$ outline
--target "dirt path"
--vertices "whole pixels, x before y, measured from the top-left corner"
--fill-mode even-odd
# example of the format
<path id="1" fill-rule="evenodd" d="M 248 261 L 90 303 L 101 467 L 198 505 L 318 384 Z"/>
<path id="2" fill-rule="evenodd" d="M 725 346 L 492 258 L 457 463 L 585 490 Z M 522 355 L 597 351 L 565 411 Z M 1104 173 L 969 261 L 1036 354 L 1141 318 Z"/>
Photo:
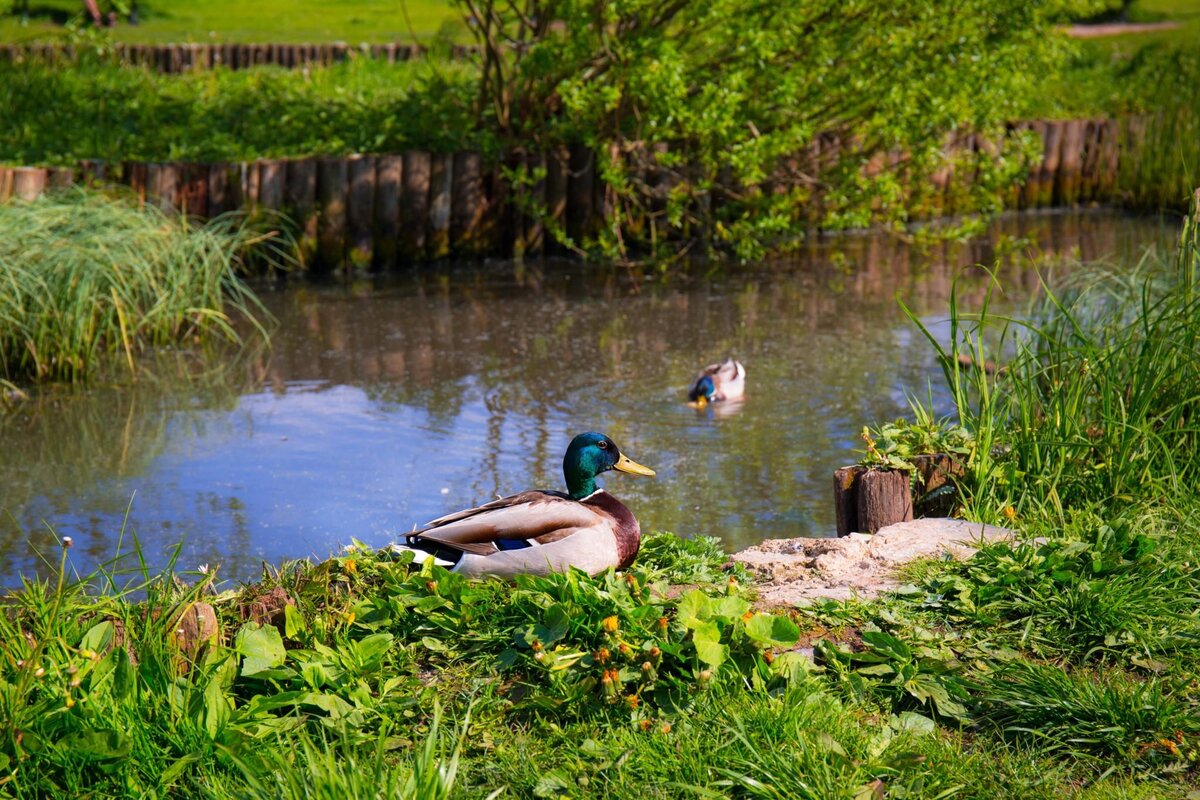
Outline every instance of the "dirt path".
<path id="1" fill-rule="evenodd" d="M 1149 23 L 1117 23 L 1074 25 L 1065 27 L 1066 34 L 1074 38 L 1097 38 L 1121 35 L 1171 30 L 1181 27 L 1181 23 L 1172 21 Z"/>

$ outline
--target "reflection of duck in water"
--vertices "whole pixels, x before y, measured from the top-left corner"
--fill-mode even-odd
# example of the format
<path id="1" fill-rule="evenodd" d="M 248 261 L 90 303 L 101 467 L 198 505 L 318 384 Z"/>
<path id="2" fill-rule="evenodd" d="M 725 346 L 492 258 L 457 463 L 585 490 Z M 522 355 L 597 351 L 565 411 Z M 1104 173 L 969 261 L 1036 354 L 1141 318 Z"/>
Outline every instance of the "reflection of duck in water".
<path id="1" fill-rule="evenodd" d="M 544 574 L 576 567 L 594 575 L 610 567 L 625 568 L 636 558 L 640 544 L 640 527 L 635 517 L 623 504 L 595 484 L 595 477 L 608 470 L 653 476 L 655 472 L 628 459 L 608 436 L 593 432 L 576 435 L 562 460 L 568 494 L 552 491 L 527 491 L 439 518 L 405 537 L 405 543 L 393 545 L 393 551 L 413 551 L 418 562 L 433 556 L 436 564 L 465 575 L 493 575 L 506 577 L 522 574 Z"/>
<path id="2" fill-rule="evenodd" d="M 709 403 L 741 400 L 744 395 L 746 373 L 742 363 L 728 357 L 724 362 L 709 365 L 703 369 L 689 388 L 687 399 L 701 407 Z"/>

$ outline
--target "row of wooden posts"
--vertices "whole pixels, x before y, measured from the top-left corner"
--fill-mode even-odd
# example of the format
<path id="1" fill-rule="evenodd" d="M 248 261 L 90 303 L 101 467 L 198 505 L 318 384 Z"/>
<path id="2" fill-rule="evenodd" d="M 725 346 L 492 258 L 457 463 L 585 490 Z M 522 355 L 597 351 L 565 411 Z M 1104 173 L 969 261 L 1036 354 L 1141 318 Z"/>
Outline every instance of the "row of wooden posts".
<path id="1" fill-rule="evenodd" d="M 279 211 L 292 220 L 307 266 L 317 272 L 343 267 L 386 269 L 398 264 L 449 257 L 541 255 L 556 247 L 539 222 L 519 211 L 499 166 L 487 163 L 481 152 L 437 153 L 412 151 L 399 154 L 263 160 L 238 163 L 163 163 L 83 161 L 77 168 L 0 167 L 0 203 L 11 196 L 31 200 L 49 189 L 82 181 L 116 183 L 129 187 L 139 200 L 204 219 L 237 209 L 260 215 Z M 1113 200 L 1126 121 L 1103 119 L 1018 123 L 1012 131 L 1031 130 L 1041 138 L 1043 152 L 1025 184 L 1014 189 L 1009 207 L 1029 209 Z M 574 146 L 526 160 L 529 167 L 545 166 L 545 178 L 529 191 L 548 211 L 547 219 L 577 241 L 603 224 L 607 205 L 594 154 L 584 146 Z M 943 174 L 932 179 L 941 201 L 934 212 L 956 214 L 955 197 L 968 175 Z M 979 151 L 983 145 L 973 136 L 956 145 Z"/>
<path id="2" fill-rule="evenodd" d="M 287 44 L 275 43 L 195 43 L 149 44 L 117 43 L 113 54 L 120 63 L 144 67 L 171 74 L 223 66 L 232 69 L 269 65 L 289 68 L 329 65 L 359 58 L 379 59 L 392 63 L 420 58 L 428 51 L 421 45 L 398 42 L 353 45 L 342 42 L 316 44 L 310 43 Z M 73 63 L 79 59 L 80 51 L 72 45 L 59 43 L 32 43 L 28 44 L 0 44 L 0 61 L 16 62 Z M 463 59 L 477 52 L 477 47 L 469 45 L 452 45 L 448 54 L 453 58 Z"/>
<path id="3" fill-rule="evenodd" d="M 513 203 L 506 202 L 507 189 L 497 167 L 487 165 L 481 152 L 439 153 L 413 151 L 391 155 L 357 155 L 329 158 L 275 159 L 236 163 L 164 163 L 83 161 L 78 168 L 0 167 L 0 203 L 10 198 L 32 200 L 50 190 L 84 184 L 118 184 L 129 188 L 139 201 L 206 219 L 234 210 L 265 216 L 277 212 L 287 216 L 307 268 L 317 272 L 338 269 L 387 269 L 400 264 L 454 257 L 473 258 L 494 255 L 537 255 L 554 252 L 554 245 L 544 233 L 542 224 L 518 212 Z M 537 185 L 550 216 L 573 238 L 583 237 L 597 218 L 593 213 L 600 188 L 591 151 L 580 146 L 564 148 L 545 161 L 545 179 Z"/>

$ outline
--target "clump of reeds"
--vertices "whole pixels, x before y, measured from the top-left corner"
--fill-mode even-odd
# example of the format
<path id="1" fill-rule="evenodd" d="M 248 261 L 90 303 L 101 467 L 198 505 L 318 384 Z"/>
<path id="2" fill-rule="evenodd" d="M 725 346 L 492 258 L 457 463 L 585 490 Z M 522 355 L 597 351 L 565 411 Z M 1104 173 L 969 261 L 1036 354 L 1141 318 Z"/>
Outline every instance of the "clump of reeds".
<path id="1" fill-rule="evenodd" d="M 242 217 L 228 216 L 200 224 L 119 198 L 77 190 L 32 201 L 0 204 L 0 379 L 80 379 L 119 357 L 134 371 L 137 357 L 151 347 L 216 338 L 238 341 L 234 318 L 245 317 L 255 324 L 266 312 L 238 275 L 251 251 L 264 252 L 267 259 L 278 261 L 284 253 L 271 236 L 249 226 Z"/>
<path id="2" fill-rule="evenodd" d="M 964 314 L 951 299 L 951 344 L 947 348 L 921 326 L 940 355 L 960 418 L 977 440 L 966 491 L 970 513 L 989 520 L 1016 513 L 1063 519 L 1065 509 L 1093 504 L 1113 508 L 1161 499 L 1200 482 L 1200 298 L 1193 289 L 1200 263 L 1195 202 L 1174 264 L 1151 254 L 1132 270 L 1080 265 L 1068 281 L 1046 289 L 1044 303 L 1027 318 L 1015 319 L 989 314 L 986 304 L 979 314 Z M 975 366 L 995 357 L 1007 363 L 993 374 Z"/>

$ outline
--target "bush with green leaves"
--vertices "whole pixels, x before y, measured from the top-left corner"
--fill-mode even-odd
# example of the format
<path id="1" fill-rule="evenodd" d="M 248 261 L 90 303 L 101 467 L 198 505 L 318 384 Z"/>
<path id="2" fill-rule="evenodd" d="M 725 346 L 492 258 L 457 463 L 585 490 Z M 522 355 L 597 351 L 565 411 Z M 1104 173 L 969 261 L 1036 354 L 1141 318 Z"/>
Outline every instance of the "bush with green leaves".
<path id="1" fill-rule="evenodd" d="M 939 2 L 800 0 L 766 4 L 735 0 L 639 0 L 623 3 L 463 0 L 484 53 L 479 113 L 510 153 L 546 152 L 559 143 L 581 142 L 597 154 L 609 218 L 606 228 L 575 235 L 574 244 L 627 258 L 667 240 L 714 244 L 746 256 L 762 252 L 764 244 L 796 236 L 817 221 L 832 228 L 902 220 L 939 207 L 930 176 L 951 167 L 973 176 L 964 207 L 999 208 L 1000 194 L 1024 169 L 1022 144 L 998 135 L 1040 73 L 1052 71 L 1063 46 L 1049 26 L 1062 3 L 970 0 L 950 12 Z M 983 132 L 994 143 L 957 165 L 947 164 L 946 139 L 956 132 Z M 812 200 L 820 206 L 816 220 L 796 213 Z"/>

